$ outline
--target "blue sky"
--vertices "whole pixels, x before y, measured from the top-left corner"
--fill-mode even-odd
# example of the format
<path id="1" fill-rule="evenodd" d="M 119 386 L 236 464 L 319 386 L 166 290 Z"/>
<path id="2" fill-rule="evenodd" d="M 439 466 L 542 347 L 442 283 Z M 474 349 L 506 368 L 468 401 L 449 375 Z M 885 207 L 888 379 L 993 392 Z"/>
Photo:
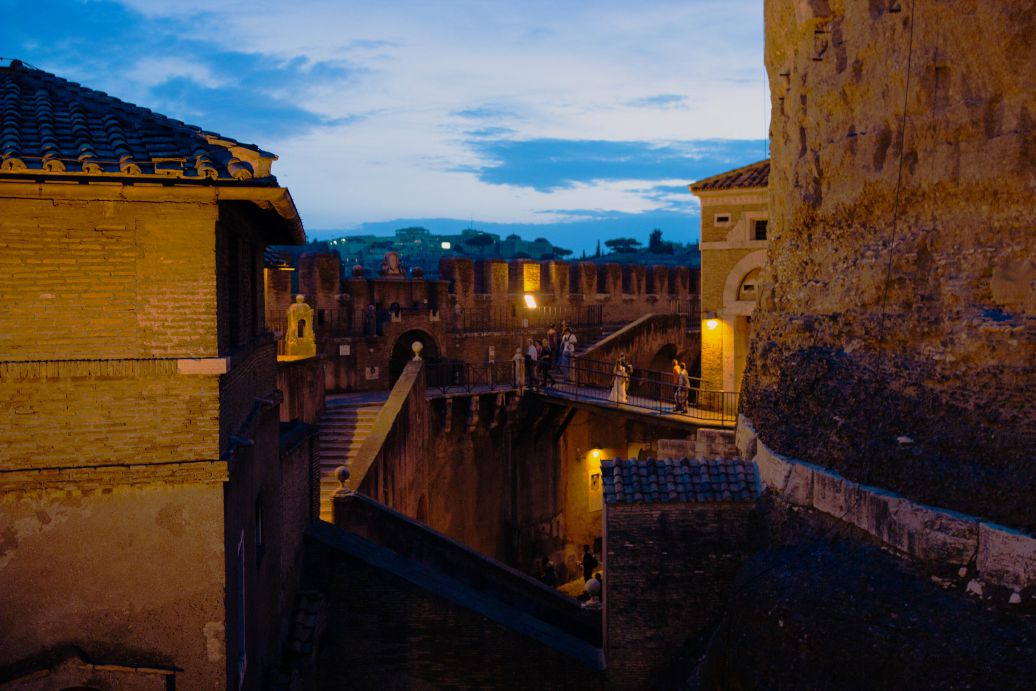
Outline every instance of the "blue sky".
<path id="1" fill-rule="evenodd" d="M 598 238 L 626 235 L 645 240 L 652 227 L 662 227 L 667 239 L 689 241 L 698 238 L 698 208 L 685 186 L 695 179 L 764 158 L 768 103 L 762 63 L 762 0 L 701 0 L 469 2 L 356 2 L 345 0 L 161 0 L 0 0 L 0 56 L 13 57 L 122 98 L 279 154 L 274 173 L 291 190 L 310 236 L 331 237 L 333 231 L 385 231 L 420 220 L 437 232 L 454 232 L 468 224 L 544 237 L 576 251 L 593 248 Z"/>

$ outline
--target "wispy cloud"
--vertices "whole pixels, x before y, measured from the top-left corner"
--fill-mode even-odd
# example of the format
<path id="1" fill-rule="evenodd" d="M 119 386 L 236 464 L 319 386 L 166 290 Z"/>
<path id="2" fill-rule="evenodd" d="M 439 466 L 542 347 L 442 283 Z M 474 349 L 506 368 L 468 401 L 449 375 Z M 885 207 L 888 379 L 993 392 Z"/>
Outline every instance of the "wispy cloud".
<path id="1" fill-rule="evenodd" d="M 711 140 L 671 142 L 538 139 L 528 140 L 500 139 L 479 139 L 470 143 L 487 164 L 476 171 L 480 179 L 487 183 L 525 186 L 541 191 L 569 188 L 578 183 L 591 183 L 604 180 L 661 180 L 681 175 L 691 180 L 737 165 L 742 165 L 762 157 L 763 142 L 750 140 Z"/>
<path id="2" fill-rule="evenodd" d="M 533 0 L 517 5 L 462 0 L 456 3 L 366 3 L 355 0 L 308 0 L 302 4 L 271 0 L 47 0 L 4 0 L 0 39 L 3 52 L 92 87 L 280 154 L 274 173 L 290 187 L 309 228 L 344 227 L 375 220 L 408 217 L 481 218 L 487 222 L 542 223 L 614 213 L 632 215 L 688 210 L 672 186 L 761 158 L 766 121 L 762 59 L 761 7 L 758 0 L 647 0 L 634 6 L 624 0 L 603 0 L 590 4 Z"/>
<path id="3" fill-rule="evenodd" d="M 684 108 L 688 107 L 688 96 L 680 94 L 660 94 L 634 99 L 628 102 L 630 106 L 638 108 Z"/>

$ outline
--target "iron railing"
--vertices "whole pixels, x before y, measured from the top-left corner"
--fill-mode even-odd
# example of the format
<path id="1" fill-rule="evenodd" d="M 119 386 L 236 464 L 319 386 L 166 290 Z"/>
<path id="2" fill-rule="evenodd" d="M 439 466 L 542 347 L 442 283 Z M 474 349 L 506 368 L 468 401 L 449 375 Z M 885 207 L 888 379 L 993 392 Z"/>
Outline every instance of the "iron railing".
<path id="1" fill-rule="evenodd" d="M 559 327 L 563 321 L 569 326 L 600 326 L 603 322 L 603 305 L 568 305 L 562 306 L 548 305 L 531 308 L 520 305 L 516 304 L 487 305 L 483 304 L 468 308 L 456 307 L 452 310 L 447 310 L 449 330 L 455 332 L 473 332 L 504 331 L 510 333 L 519 333 L 529 329 L 547 330 L 552 324 Z"/>
<path id="2" fill-rule="evenodd" d="M 460 360 L 440 360 L 435 362 L 429 361 L 425 362 L 426 386 L 429 394 L 440 393 L 444 395 L 450 393 L 472 393 L 476 388 L 487 391 L 493 391 L 503 388 L 510 389 L 518 386 L 517 374 L 518 370 L 512 361 L 492 362 L 481 365 L 474 365 Z"/>
<path id="3" fill-rule="evenodd" d="M 720 423 L 725 425 L 737 423 L 738 393 L 707 388 L 700 378 L 690 377 L 687 388 L 680 388 L 674 383 L 672 372 L 633 368 L 626 378 L 618 376 L 616 362 L 578 358 L 566 367 L 559 367 L 554 377 L 556 382 L 546 388 L 569 396 L 609 403 L 615 406 L 626 405 L 665 414 L 685 415 L 692 419 Z M 618 389 L 617 380 L 624 384 L 625 392 Z"/>
<path id="4" fill-rule="evenodd" d="M 578 358 L 573 362 L 553 367 L 546 378 L 536 363 L 523 363 L 524 381 L 518 382 L 519 368 L 511 360 L 475 365 L 462 361 L 442 361 L 426 363 L 427 388 L 430 395 L 518 388 L 520 384 L 546 395 L 556 394 L 579 400 L 590 400 L 615 407 L 626 406 L 649 410 L 660 414 L 686 416 L 689 420 L 732 425 L 737 422 L 738 392 L 710 389 L 698 378 L 690 378 L 688 387 L 682 390 L 674 384 L 672 373 L 652 370 L 634 369 L 628 380 L 625 392 L 620 392 L 616 386 L 616 362 Z"/>

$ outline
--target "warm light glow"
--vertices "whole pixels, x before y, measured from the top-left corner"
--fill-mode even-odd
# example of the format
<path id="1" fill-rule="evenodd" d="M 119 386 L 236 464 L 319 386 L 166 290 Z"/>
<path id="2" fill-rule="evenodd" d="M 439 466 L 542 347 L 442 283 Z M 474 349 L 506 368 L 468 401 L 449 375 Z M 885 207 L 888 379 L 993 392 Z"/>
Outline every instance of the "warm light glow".
<path id="1" fill-rule="evenodd" d="M 524 301 L 527 308 L 534 309 L 538 306 L 534 295 L 530 294 L 524 294 Z"/>
<path id="2" fill-rule="evenodd" d="M 601 450 L 599 449 L 595 449 L 591 450 L 591 456 L 595 459 L 599 459 L 601 455 Z"/>
<path id="3" fill-rule="evenodd" d="M 715 330 L 718 325 L 718 320 L 713 318 L 706 320 L 706 327 L 710 330 Z"/>
<path id="4" fill-rule="evenodd" d="M 447 250 L 451 249 L 451 243 L 448 241 L 442 241 L 440 247 L 441 245 L 441 249 Z"/>

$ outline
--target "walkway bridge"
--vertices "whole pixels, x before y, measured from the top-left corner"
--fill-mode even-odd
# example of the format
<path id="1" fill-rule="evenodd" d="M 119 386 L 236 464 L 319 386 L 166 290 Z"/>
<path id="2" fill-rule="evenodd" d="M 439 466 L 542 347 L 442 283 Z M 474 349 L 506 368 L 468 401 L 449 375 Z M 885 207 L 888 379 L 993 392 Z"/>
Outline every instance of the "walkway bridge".
<path id="1" fill-rule="evenodd" d="M 511 362 L 476 365 L 455 362 L 426 364 L 426 398 L 434 398 L 513 391 L 532 394 L 585 406 L 604 407 L 638 415 L 665 418 L 667 422 L 684 422 L 698 427 L 735 428 L 737 420 L 738 392 L 707 389 L 698 378 L 691 378 L 688 390 L 686 411 L 675 411 L 677 390 L 671 372 L 635 368 L 629 380 L 624 401 L 615 391 L 615 362 L 585 358 L 578 359 L 567 368 L 557 367 L 551 370 L 552 379 L 544 386 L 538 371 L 530 378 L 526 372 L 525 381 L 518 381 L 516 365 Z"/>

